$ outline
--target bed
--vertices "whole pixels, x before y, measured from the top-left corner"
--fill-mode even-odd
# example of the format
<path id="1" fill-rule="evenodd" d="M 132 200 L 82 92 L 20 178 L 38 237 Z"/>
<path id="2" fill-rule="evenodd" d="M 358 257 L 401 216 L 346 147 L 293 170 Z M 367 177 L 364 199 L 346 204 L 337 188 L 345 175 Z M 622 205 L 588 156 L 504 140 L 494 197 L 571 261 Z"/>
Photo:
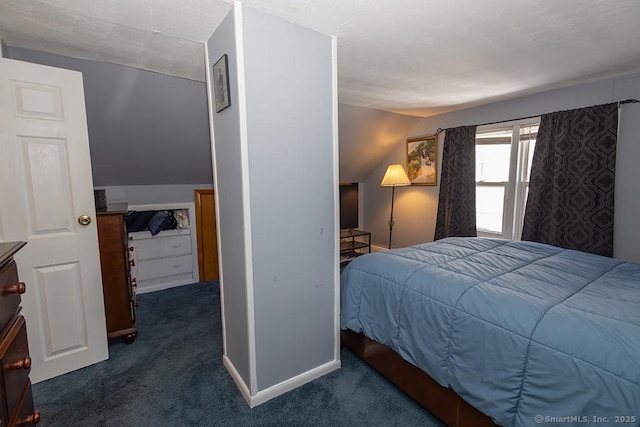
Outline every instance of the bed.
<path id="1" fill-rule="evenodd" d="M 398 373 L 375 354 L 389 350 L 405 364 L 402 369 L 415 367 L 443 393 L 447 392 L 479 414 L 471 424 L 491 422 L 506 426 L 579 423 L 640 425 L 640 265 L 538 243 L 484 238 L 447 238 L 435 242 L 361 256 L 349 264 L 341 275 L 341 327 L 346 344 L 362 356 L 372 354 L 379 359 L 377 369 L 393 375 Z M 460 424 L 460 414 L 442 415 L 434 413 L 449 424 Z M 435 402 L 427 409 L 442 408 L 444 403 Z M 466 409 L 457 403 L 454 412 Z"/>

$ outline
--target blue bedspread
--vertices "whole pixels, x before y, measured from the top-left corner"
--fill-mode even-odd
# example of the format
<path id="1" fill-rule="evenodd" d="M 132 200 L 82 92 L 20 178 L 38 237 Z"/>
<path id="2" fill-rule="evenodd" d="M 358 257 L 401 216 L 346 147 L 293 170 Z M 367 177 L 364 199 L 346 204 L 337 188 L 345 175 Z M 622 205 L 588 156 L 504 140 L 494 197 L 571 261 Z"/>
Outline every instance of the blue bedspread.
<path id="1" fill-rule="evenodd" d="M 640 265 L 538 243 L 479 238 L 447 238 L 436 242 L 362 256 L 350 263 L 341 276 L 341 328 L 359 332 L 393 349 L 409 362 L 419 367 L 441 384 L 451 388 L 472 405 L 503 426 L 569 425 L 588 420 L 593 425 L 640 425 Z"/>

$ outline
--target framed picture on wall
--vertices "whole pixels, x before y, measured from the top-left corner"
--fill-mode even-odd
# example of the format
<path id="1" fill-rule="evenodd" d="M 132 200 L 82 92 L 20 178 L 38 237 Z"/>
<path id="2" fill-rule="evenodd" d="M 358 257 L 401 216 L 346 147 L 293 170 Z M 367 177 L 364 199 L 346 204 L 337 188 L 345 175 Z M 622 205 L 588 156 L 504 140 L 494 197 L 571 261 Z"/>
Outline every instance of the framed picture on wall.
<path id="1" fill-rule="evenodd" d="M 412 185 L 420 185 L 435 186 L 437 182 L 437 135 L 421 137 L 407 139 L 406 146 L 406 171 Z"/>
<path id="2" fill-rule="evenodd" d="M 230 101 L 228 61 L 227 55 L 225 53 L 213 66 L 213 84 L 216 108 L 216 112 L 219 112 L 230 106 Z"/>

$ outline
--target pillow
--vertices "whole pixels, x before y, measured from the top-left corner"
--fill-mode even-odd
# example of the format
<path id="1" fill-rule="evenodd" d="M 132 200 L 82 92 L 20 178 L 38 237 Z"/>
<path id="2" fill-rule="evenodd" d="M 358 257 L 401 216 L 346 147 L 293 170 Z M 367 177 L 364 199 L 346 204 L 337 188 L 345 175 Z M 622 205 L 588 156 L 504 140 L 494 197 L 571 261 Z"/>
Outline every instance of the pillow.
<path id="1" fill-rule="evenodd" d="M 128 211 L 125 218 L 127 231 L 130 232 L 135 232 L 145 230 L 149 221 L 157 211 Z"/>
<path id="2" fill-rule="evenodd" d="M 164 229 L 164 228 L 169 222 L 169 217 L 166 211 L 157 211 L 151 218 L 148 222 L 147 226 L 152 235 L 156 235 L 157 234 Z"/>

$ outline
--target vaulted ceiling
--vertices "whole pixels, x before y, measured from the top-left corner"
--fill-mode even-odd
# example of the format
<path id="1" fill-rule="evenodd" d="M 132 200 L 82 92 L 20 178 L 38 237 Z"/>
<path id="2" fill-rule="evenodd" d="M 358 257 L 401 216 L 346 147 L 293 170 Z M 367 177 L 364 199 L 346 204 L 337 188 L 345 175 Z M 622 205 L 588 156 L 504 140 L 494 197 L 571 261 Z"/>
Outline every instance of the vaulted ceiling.
<path id="1" fill-rule="evenodd" d="M 636 0 L 346 0 L 244 0 L 245 4 L 338 38 L 339 103 L 419 116 L 426 116 L 568 85 L 640 71 L 640 3 Z M 234 4 L 228 0 L 1 0 L 0 5 L 0 36 L 7 45 L 130 66 L 194 80 L 204 80 L 203 44 Z"/>

